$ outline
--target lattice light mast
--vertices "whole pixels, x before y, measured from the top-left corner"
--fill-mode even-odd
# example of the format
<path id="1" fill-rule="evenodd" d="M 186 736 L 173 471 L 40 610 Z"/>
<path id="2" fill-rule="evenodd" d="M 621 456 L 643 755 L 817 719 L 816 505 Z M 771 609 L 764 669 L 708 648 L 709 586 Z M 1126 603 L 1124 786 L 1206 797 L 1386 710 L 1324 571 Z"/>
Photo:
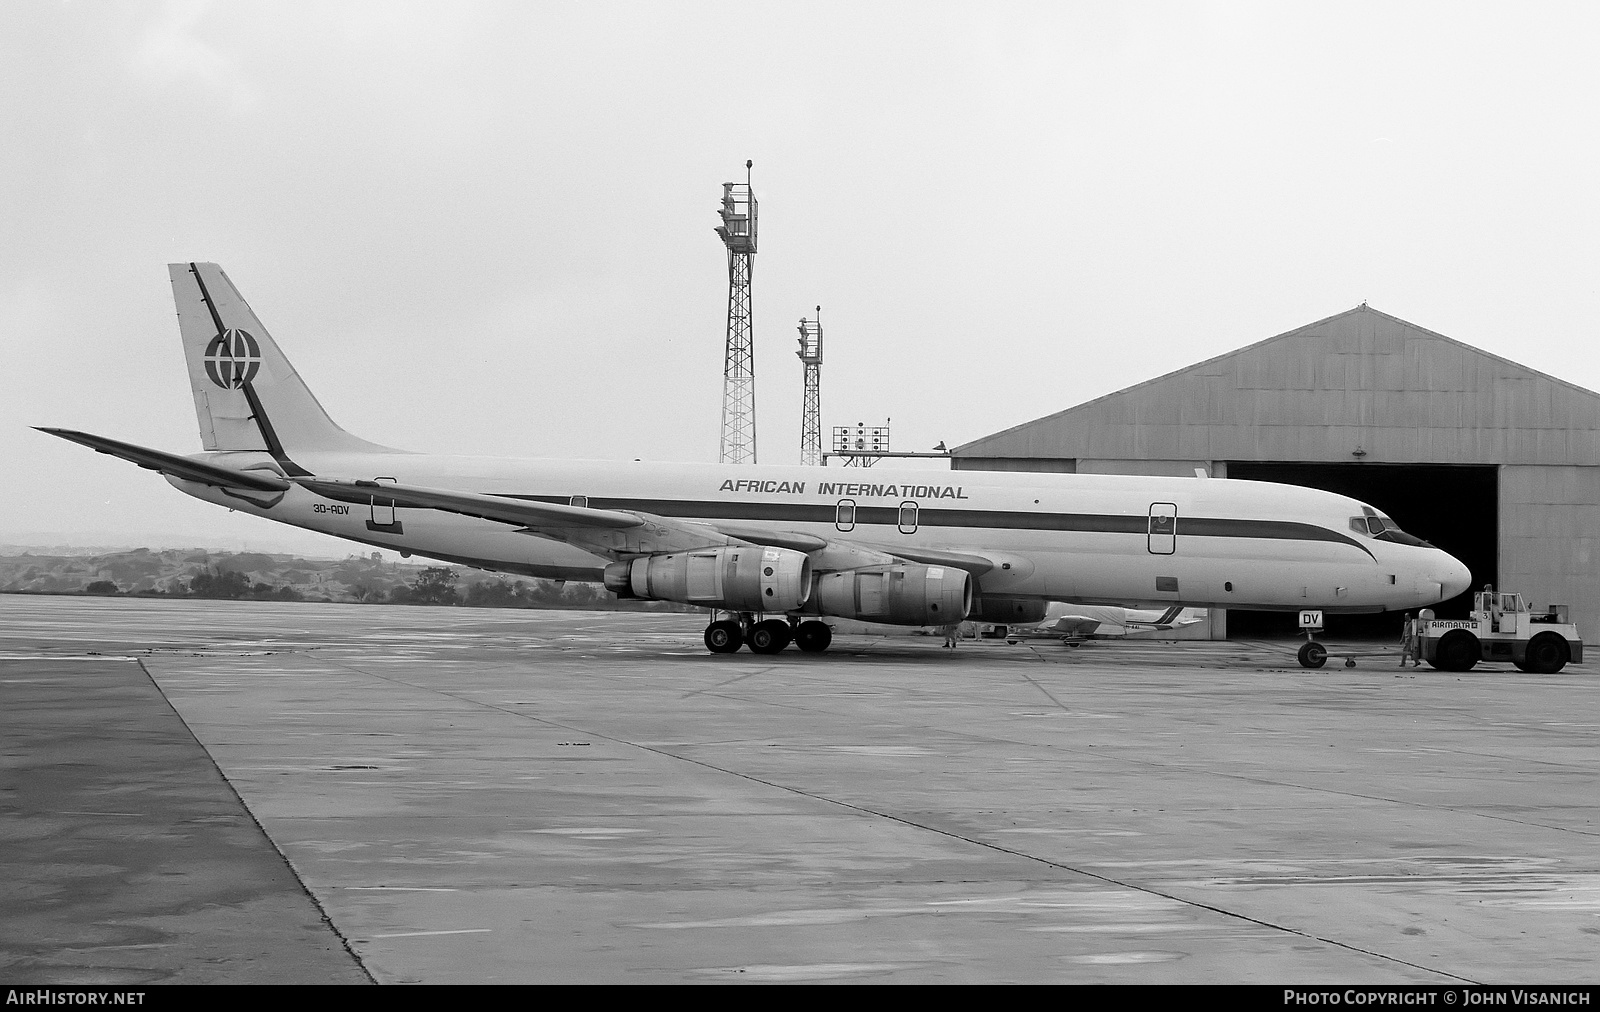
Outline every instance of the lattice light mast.
<path id="1" fill-rule="evenodd" d="M 819 465 L 823 463 L 821 441 L 820 408 L 820 368 L 823 360 L 822 333 L 819 304 L 816 308 L 817 317 L 813 322 L 802 318 L 799 323 L 799 348 L 797 355 L 804 364 L 804 390 L 801 432 L 801 462 L 805 465 Z"/>
<path id="2" fill-rule="evenodd" d="M 844 457 L 844 466 L 871 467 L 889 453 L 890 439 L 890 419 L 886 419 L 885 426 L 868 426 L 862 421 L 853 426 L 836 426 L 833 430 L 834 449 L 830 456 Z"/>
<path id="3" fill-rule="evenodd" d="M 728 314 L 726 336 L 724 391 L 719 460 L 725 463 L 757 463 L 755 424 L 755 390 L 751 288 L 754 256 L 757 248 L 757 203 L 749 180 L 753 161 L 747 160 L 747 183 L 725 183 L 720 213 L 723 223 L 715 228 L 727 248 L 729 276 Z"/>

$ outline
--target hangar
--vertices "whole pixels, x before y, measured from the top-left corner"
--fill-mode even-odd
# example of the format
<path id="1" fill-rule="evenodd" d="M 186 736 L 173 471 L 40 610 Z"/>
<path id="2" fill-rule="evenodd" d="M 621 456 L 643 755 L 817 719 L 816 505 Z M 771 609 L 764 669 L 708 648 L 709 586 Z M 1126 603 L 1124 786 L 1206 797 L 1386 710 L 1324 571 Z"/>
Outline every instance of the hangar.
<path id="1" fill-rule="evenodd" d="M 1569 604 L 1580 631 L 1593 637 L 1600 629 L 1600 395 L 1362 305 L 1354 309 L 1036 420 L 970 442 L 952 450 L 952 468 L 968 469 L 1190 476 L 1200 466 L 1216 476 L 1302 484 L 1353 496 L 1380 508 L 1403 527 L 1454 554 L 1473 570 L 1475 588 L 1489 582 L 1536 602 Z M 1293 630 L 1292 616 L 1236 612 L 1212 615 L 1211 638 Z M 1398 633 L 1398 616 L 1329 616 L 1329 634 Z M 1471 603 L 1468 594 L 1439 607 L 1440 617 L 1460 616 Z"/>

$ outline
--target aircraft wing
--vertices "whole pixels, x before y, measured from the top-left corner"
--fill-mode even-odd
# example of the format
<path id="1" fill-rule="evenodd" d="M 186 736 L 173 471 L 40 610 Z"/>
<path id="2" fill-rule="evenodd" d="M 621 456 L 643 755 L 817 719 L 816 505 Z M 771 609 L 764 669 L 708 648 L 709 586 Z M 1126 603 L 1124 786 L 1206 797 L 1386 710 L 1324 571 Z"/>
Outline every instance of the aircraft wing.
<path id="1" fill-rule="evenodd" d="M 977 576 L 996 568 L 999 563 L 981 555 L 918 547 L 879 544 L 845 539 L 829 539 L 799 532 L 773 530 L 758 523 L 731 521 L 717 521 L 713 526 L 724 534 L 759 545 L 786 548 L 809 553 L 819 551 L 830 546 L 864 551 L 905 561 L 963 569 Z M 860 565 L 878 565 L 881 561 L 862 561 Z M 831 568 L 824 562 L 820 567 L 825 572 Z M 849 564 L 840 568 L 855 568 Z"/>
<path id="2" fill-rule="evenodd" d="M 771 530 L 760 524 L 735 521 L 717 521 L 714 525 L 717 530 L 732 537 L 758 545 L 784 548 L 808 553 L 824 548 L 829 544 L 828 540 L 799 532 Z"/>
<path id="3" fill-rule="evenodd" d="M 94 450 L 130 461 L 141 467 L 202 484 L 225 488 L 282 493 L 291 487 L 287 480 L 270 470 L 240 470 L 164 452 L 74 430 L 43 427 L 34 427 L 39 431 L 54 435 L 89 447 Z"/>
<path id="4" fill-rule="evenodd" d="M 644 527 L 654 530 L 653 548 L 657 551 L 675 551 L 722 543 L 741 542 L 823 555 L 816 559 L 820 571 L 844 570 L 900 560 L 963 569 L 976 576 L 998 567 L 996 561 L 980 555 L 932 549 L 828 539 L 800 532 L 776 530 L 759 523 L 728 520 L 705 524 L 658 516 L 384 482 L 303 478 L 295 480 L 307 490 L 335 501 L 440 510 L 519 526 L 531 533 L 607 550 L 632 554 L 643 548 L 621 540 L 596 538 L 606 530 L 623 531 Z"/>
<path id="5" fill-rule="evenodd" d="M 526 527 L 535 530 L 584 528 L 620 530 L 641 527 L 647 521 L 632 513 L 556 504 L 521 499 L 375 481 L 298 478 L 297 483 L 317 495 L 337 501 L 366 505 L 370 503 L 408 508 L 426 508 Z"/>
<path id="6" fill-rule="evenodd" d="M 858 543 L 863 547 L 886 553 L 912 562 L 965 570 L 974 576 L 979 576 L 997 567 L 999 563 L 983 555 L 926 548 L 919 546 L 880 545 L 869 543 Z"/>

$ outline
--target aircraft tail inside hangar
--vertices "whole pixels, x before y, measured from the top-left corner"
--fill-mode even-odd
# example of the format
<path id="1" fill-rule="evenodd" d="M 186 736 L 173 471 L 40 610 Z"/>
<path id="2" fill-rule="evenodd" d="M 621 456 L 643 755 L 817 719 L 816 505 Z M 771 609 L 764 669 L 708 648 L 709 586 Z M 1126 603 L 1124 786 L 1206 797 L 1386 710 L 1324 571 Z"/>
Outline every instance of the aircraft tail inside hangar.
<path id="1" fill-rule="evenodd" d="M 1568 603 L 1581 633 L 1600 635 L 1600 395 L 1364 306 L 954 448 L 952 466 L 957 469 L 1186 475 L 1203 466 L 1213 476 L 1288 482 L 1344 493 L 1371 503 L 1412 533 L 1450 552 L 1472 568 L 1475 587 L 1490 582 L 1539 604 Z M 1214 613 L 1211 638 L 1293 631 L 1292 614 Z M 1398 633 L 1399 616 L 1329 616 L 1329 634 Z M 1469 594 L 1437 608 L 1442 618 L 1465 612 Z"/>

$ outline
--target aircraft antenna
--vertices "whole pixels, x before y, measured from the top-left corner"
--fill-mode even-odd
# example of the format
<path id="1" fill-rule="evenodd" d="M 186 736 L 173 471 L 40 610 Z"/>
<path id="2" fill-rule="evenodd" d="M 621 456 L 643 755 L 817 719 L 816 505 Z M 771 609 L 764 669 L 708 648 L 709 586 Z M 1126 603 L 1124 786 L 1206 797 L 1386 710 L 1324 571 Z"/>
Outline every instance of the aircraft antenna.
<path id="1" fill-rule="evenodd" d="M 757 464 L 755 425 L 755 391 L 751 289 L 754 256 L 757 248 L 757 202 L 752 190 L 750 172 L 754 161 L 746 160 L 747 179 L 744 184 L 725 182 L 720 214 L 723 223 L 715 228 L 727 250 L 729 278 L 723 401 L 719 459 L 723 463 Z"/>
<path id="2" fill-rule="evenodd" d="M 820 410 L 820 369 L 823 359 L 820 305 L 816 309 L 816 319 L 810 322 L 803 317 L 799 323 L 799 348 L 797 355 L 804 365 L 804 389 L 801 432 L 801 463 L 805 465 L 822 465 Z"/>

